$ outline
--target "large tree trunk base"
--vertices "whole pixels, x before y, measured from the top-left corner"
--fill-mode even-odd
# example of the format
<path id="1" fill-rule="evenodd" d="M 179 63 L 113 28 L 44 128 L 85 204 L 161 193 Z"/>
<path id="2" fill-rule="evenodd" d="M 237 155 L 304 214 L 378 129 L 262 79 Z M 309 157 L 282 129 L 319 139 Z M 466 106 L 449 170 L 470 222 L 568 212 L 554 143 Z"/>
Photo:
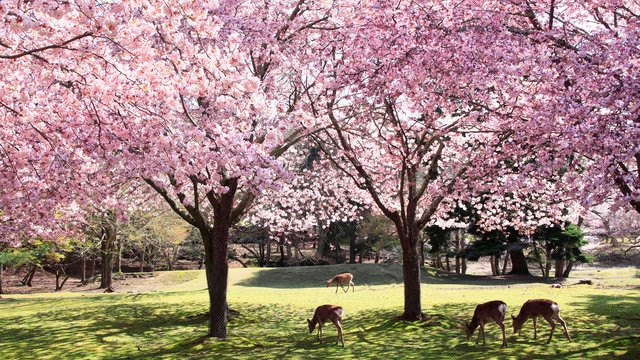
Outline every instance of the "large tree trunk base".
<path id="1" fill-rule="evenodd" d="M 419 313 L 421 314 L 403 314 L 395 318 L 396 320 L 401 321 L 415 322 L 416 321 L 423 321 L 427 322 L 430 317 L 423 313 Z"/>

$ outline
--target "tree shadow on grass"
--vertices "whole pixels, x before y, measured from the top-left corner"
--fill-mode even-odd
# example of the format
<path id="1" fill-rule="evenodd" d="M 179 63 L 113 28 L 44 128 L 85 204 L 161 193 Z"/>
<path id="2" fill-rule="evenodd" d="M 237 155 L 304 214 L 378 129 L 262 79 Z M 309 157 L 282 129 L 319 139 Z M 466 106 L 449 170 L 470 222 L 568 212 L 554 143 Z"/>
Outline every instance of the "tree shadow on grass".
<path id="1" fill-rule="evenodd" d="M 8 359 L 154 359 L 158 358 L 171 359 L 209 358 L 224 359 L 418 359 L 435 358 L 442 359 L 485 358 L 506 359 L 609 358 L 614 357 L 637 359 L 639 326 L 637 319 L 640 315 L 636 292 L 623 297 L 594 296 L 577 300 L 572 306 L 583 310 L 564 313 L 574 340 L 570 343 L 564 338 L 561 330 L 557 329 L 551 344 L 545 344 L 548 327 L 541 321 L 538 340 L 532 339 L 532 329 L 528 328 L 519 336 L 507 332 L 508 348 L 502 348 L 498 325 L 488 324 L 486 328 L 486 346 L 475 345 L 475 337 L 467 341 L 461 325 L 470 318 L 475 304 L 468 303 L 435 305 L 431 308 L 426 321 L 409 322 L 396 319 L 402 309 L 372 309 L 348 314 L 343 320 L 345 348 L 334 345 L 337 332 L 332 324 L 326 324 L 323 343 L 317 342 L 315 333 L 309 334 L 306 322 L 309 314 L 307 309 L 288 308 L 281 304 L 261 305 L 245 303 L 231 304 L 233 310 L 228 327 L 229 338 L 223 341 L 207 338 L 206 299 L 179 298 L 179 293 L 169 295 L 153 293 L 103 295 L 78 298 L 43 299 L 40 303 L 20 301 L 13 304 L 17 313 L 30 315 L 0 315 L 0 352 Z M 43 301 L 45 310 L 27 311 L 30 306 L 42 309 Z"/>
<path id="2" fill-rule="evenodd" d="M 154 304 L 153 299 L 160 295 L 148 293 L 144 294 L 104 296 L 83 296 L 81 301 L 75 298 L 41 299 L 36 306 L 42 309 L 42 302 L 49 303 L 44 309 L 23 316 L 0 317 L 0 351 L 5 358 L 24 359 L 125 358 L 154 358 L 154 354 L 166 354 L 167 336 L 171 339 L 175 331 L 180 328 L 201 329 L 206 335 L 207 325 L 206 320 L 193 316 L 197 310 L 202 310 L 202 304 L 190 303 L 168 304 L 160 299 Z M 33 298 L 30 302 L 20 301 L 16 306 L 26 307 L 35 306 Z"/>
<path id="3" fill-rule="evenodd" d="M 571 313 L 571 321 L 568 325 L 572 331 L 573 337 L 578 338 L 583 342 L 595 344 L 616 350 L 615 355 L 618 358 L 640 359 L 640 301 L 640 288 L 627 289 L 630 295 L 623 296 L 595 295 L 587 295 L 573 302 L 572 306 L 584 309 L 584 311 Z M 594 322 L 599 326 L 593 326 Z"/>
<path id="4" fill-rule="evenodd" d="M 254 276 L 245 280 L 238 282 L 236 285 L 252 287 L 285 288 L 305 288 L 326 287 L 326 282 L 337 274 L 345 272 L 351 272 L 354 276 L 353 280 L 356 286 L 369 285 L 398 284 L 403 282 L 402 269 L 400 265 L 381 264 L 342 264 L 338 265 L 331 265 L 296 267 L 270 268 L 256 272 Z"/>
<path id="5" fill-rule="evenodd" d="M 393 264 L 342 264 L 340 265 L 332 265 L 301 267 L 277 268 L 270 268 L 256 272 L 254 276 L 237 283 L 238 286 L 276 288 L 304 288 L 325 287 L 328 280 L 338 273 L 351 272 L 354 276 L 353 280 L 356 286 L 369 285 L 369 286 L 403 284 L 403 271 L 401 265 Z M 503 276 L 497 277 L 455 274 L 429 267 L 423 267 L 421 275 L 421 282 L 425 284 L 442 284 L 500 286 L 527 283 L 556 283 L 562 280 L 532 276 Z"/>

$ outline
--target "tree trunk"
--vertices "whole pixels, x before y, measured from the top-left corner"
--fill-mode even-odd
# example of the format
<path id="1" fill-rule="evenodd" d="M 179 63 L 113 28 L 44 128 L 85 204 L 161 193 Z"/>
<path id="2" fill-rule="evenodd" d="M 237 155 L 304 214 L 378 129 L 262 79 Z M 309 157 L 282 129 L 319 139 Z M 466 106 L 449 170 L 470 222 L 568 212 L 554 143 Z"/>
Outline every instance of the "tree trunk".
<path id="1" fill-rule="evenodd" d="M 555 277 L 557 278 L 561 278 L 564 271 L 565 264 L 565 260 L 563 259 L 557 259 L 555 262 Z"/>
<path id="2" fill-rule="evenodd" d="M 64 285 L 69 278 L 70 276 L 66 274 L 66 273 L 63 268 L 60 268 L 56 270 L 55 274 L 56 280 L 56 284 L 55 291 L 61 291 Z M 65 277 L 64 278 L 61 283 L 60 279 L 63 277 Z"/>
<path id="3" fill-rule="evenodd" d="M 278 245 L 279 250 L 280 254 L 280 259 L 278 263 L 279 266 L 283 266 L 284 265 L 285 257 L 284 243 L 284 239 L 281 239 Z"/>
<path id="4" fill-rule="evenodd" d="M 326 229 L 324 230 L 319 230 L 317 234 L 317 241 L 316 258 L 319 259 L 323 259 L 326 257 L 331 256 L 328 253 L 329 246 L 328 245 L 327 233 Z"/>
<path id="5" fill-rule="evenodd" d="M 122 242 L 120 242 L 117 244 L 116 255 L 115 264 L 114 268 L 115 268 L 117 273 L 122 273 L 122 250 L 123 246 Z"/>
<path id="6" fill-rule="evenodd" d="M 357 253 L 357 246 L 355 232 L 354 234 L 350 234 L 349 251 L 349 264 L 355 264 L 357 261 L 357 257 L 356 259 Z"/>
<path id="7" fill-rule="evenodd" d="M 86 280 L 86 266 L 87 264 L 86 257 L 87 256 L 83 255 L 81 257 L 81 284 L 85 284 Z"/>
<path id="8" fill-rule="evenodd" d="M 271 239 L 269 236 L 266 240 L 266 246 L 265 261 L 265 265 L 266 267 L 270 267 L 271 259 Z"/>
<path id="9" fill-rule="evenodd" d="M 509 255 L 511 260 L 512 265 L 512 269 L 510 274 L 515 275 L 530 275 L 523 249 L 521 248 L 517 248 L 509 251 Z"/>
<path id="10" fill-rule="evenodd" d="M 0 263 L 0 294 L 4 294 L 3 287 L 2 288 L 3 280 L 3 275 L 4 265 Z"/>
<path id="11" fill-rule="evenodd" d="M 228 248 L 229 232 L 231 225 L 231 215 L 233 208 L 233 201 L 235 194 L 235 186 L 232 190 L 222 195 L 219 202 L 214 205 L 213 229 L 204 226 L 200 229 L 205 249 L 205 269 L 207 280 L 210 304 L 209 319 L 209 336 L 221 339 L 225 339 L 227 335 L 228 307 L 227 300 L 228 276 L 229 267 L 228 258 Z"/>
<path id="12" fill-rule="evenodd" d="M 90 274 L 91 272 L 91 276 L 89 276 L 93 279 L 96 275 L 96 265 L 97 257 L 95 253 L 93 255 L 92 253 L 91 269 Z"/>
<path id="13" fill-rule="evenodd" d="M 404 312 L 402 316 L 403 320 L 413 321 L 423 319 L 421 304 L 420 263 L 420 258 L 416 246 L 408 240 L 400 241 L 403 249 L 403 266 L 404 288 Z"/>
<path id="14" fill-rule="evenodd" d="M 202 235 L 203 240 L 205 244 L 205 269 L 208 287 L 210 305 L 209 314 L 209 336 L 223 339 L 227 336 L 226 328 L 228 317 L 228 308 L 226 299 L 228 270 L 227 247 L 224 230 L 219 228 L 214 225 L 213 231 L 206 230 Z"/>
<path id="15" fill-rule="evenodd" d="M 505 255 L 501 272 L 502 274 L 506 274 L 507 272 L 508 262 L 509 258 L 505 253 Z"/>
<path id="16" fill-rule="evenodd" d="M 497 273 L 495 257 L 496 256 L 492 255 L 490 257 L 490 261 L 491 273 L 493 276 L 498 275 Z"/>
<path id="17" fill-rule="evenodd" d="M 286 256 L 288 264 L 295 264 L 295 260 L 294 256 L 295 252 L 292 252 L 292 242 L 294 241 L 287 241 L 286 244 Z"/>
<path id="18" fill-rule="evenodd" d="M 335 260 L 336 264 L 340 264 L 344 263 L 342 255 L 342 251 L 340 247 L 340 242 L 338 241 L 336 241 L 335 254 Z"/>
<path id="19" fill-rule="evenodd" d="M 113 292 L 112 283 L 112 277 L 114 257 L 114 251 L 116 236 L 116 228 L 111 224 L 105 224 L 102 228 L 101 247 L 102 269 L 102 273 L 100 289 L 105 289 L 109 292 Z"/>
<path id="20" fill-rule="evenodd" d="M 258 266 L 260 267 L 264 267 L 265 265 L 265 243 L 261 240 L 259 240 L 258 245 L 258 258 L 257 256 Z"/>
<path id="21" fill-rule="evenodd" d="M 37 267 L 36 265 L 32 265 L 25 276 L 21 281 L 22 284 L 29 287 L 32 287 L 32 280 L 34 276 L 37 269 Z"/>
<path id="22" fill-rule="evenodd" d="M 563 278 L 568 278 L 572 269 L 573 265 L 574 265 L 574 261 L 568 261 L 566 265 L 565 269 L 562 275 Z"/>
<path id="23" fill-rule="evenodd" d="M 420 277 L 421 273 L 420 262 L 420 255 L 418 251 L 419 237 L 420 230 L 413 223 L 406 227 L 400 218 L 392 219 L 396 227 L 403 253 L 403 269 L 404 291 L 404 311 L 401 319 L 409 321 L 422 320 L 424 317 L 421 307 L 421 282 Z"/>
<path id="24" fill-rule="evenodd" d="M 551 262 L 552 258 L 552 254 L 550 249 L 547 249 L 546 252 L 546 259 L 544 275 L 545 278 L 549 278 L 552 266 Z"/>

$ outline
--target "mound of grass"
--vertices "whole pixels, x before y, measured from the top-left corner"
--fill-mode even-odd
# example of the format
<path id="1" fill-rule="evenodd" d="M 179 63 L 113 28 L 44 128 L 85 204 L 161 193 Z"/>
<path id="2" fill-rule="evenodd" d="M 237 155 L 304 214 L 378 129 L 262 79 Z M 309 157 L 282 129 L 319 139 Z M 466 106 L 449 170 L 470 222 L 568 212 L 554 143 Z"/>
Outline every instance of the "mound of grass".
<path id="1" fill-rule="evenodd" d="M 599 359 L 620 358 L 637 359 L 640 354 L 640 302 L 640 279 L 635 268 L 577 270 L 574 278 L 567 279 L 562 288 L 552 288 L 547 280 L 535 279 L 525 282 L 469 276 L 457 276 L 425 268 L 423 275 L 422 298 L 423 310 L 430 318 L 425 322 L 406 322 L 395 319 L 402 311 L 404 296 L 401 267 L 394 265 L 346 265 L 268 269 L 231 269 L 228 298 L 231 310 L 227 340 L 207 339 L 208 296 L 203 271 L 166 273 L 147 279 L 154 292 L 86 293 L 77 292 L 21 295 L 5 295 L 0 302 L 0 353 L 3 359 L 189 359 L 204 358 L 227 359 L 380 359 L 447 359 L 474 358 L 517 359 Z M 539 297 L 552 298 L 560 304 L 562 317 L 567 321 L 573 340 L 569 343 L 558 328 L 550 345 L 545 344 L 550 328 L 543 320 L 538 323 L 538 338 L 533 340 L 533 323 L 526 322 L 520 335 L 513 334 L 509 315 L 516 315 L 521 304 L 528 299 Z M 470 318 L 477 303 L 500 298 L 509 305 L 506 322 L 508 347 L 502 349 L 499 327 L 493 323 L 486 326 L 487 346 L 475 345 L 475 336 L 467 342 L 461 325 Z M 315 333 L 309 335 L 305 319 L 311 317 L 315 307 L 325 303 L 339 304 L 345 308 L 343 323 L 346 347 L 335 346 L 337 332 L 331 323 L 326 325 L 324 343 L 317 343 Z M 353 272 L 357 290 L 347 293 L 326 287 L 325 282 L 335 274 L 347 271 Z M 593 285 L 576 285 L 581 278 L 593 279 Z"/>

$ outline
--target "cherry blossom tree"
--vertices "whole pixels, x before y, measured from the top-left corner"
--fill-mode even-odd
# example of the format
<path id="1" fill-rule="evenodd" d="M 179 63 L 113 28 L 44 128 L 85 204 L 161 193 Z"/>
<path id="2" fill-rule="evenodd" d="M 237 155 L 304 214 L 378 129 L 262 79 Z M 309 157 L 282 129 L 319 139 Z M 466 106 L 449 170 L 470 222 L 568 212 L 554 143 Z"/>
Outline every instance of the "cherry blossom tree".
<path id="1" fill-rule="evenodd" d="M 625 8 L 625 2 L 572 3 L 515 1 L 400 2 L 375 2 L 365 11 L 359 7 L 341 9 L 346 15 L 339 35 L 326 40 L 322 81 L 325 86 L 313 100 L 317 106 L 326 105 L 327 130 L 317 137 L 324 155 L 351 177 L 357 186 L 368 191 L 379 210 L 394 222 L 403 248 L 405 303 L 403 319 L 421 319 L 419 262 L 416 250 L 420 229 L 455 205 L 455 198 L 467 198 L 477 191 L 499 194 L 530 189 L 547 189 L 553 183 L 557 190 L 584 197 L 586 202 L 599 192 L 607 192 L 613 182 L 611 176 L 595 177 L 606 181 L 584 181 L 595 172 L 603 170 L 583 156 L 605 157 L 620 153 L 614 148 L 598 149 L 585 140 L 607 125 L 607 117 L 614 114 L 625 124 L 638 117 L 632 82 L 637 61 L 629 62 L 616 57 L 616 71 L 609 71 L 603 65 L 615 61 L 609 55 L 615 50 L 636 58 L 634 9 Z M 618 11 L 625 29 L 608 29 L 604 35 L 592 26 L 592 20 L 616 21 Z M 559 213 L 563 202 L 542 202 L 550 213 Z M 592 194 L 583 191 L 589 183 Z M 491 221 L 500 222 L 499 213 Z M 619 91 L 616 84 L 627 84 Z"/>
<path id="2" fill-rule="evenodd" d="M 299 51 L 305 33 L 312 33 L 328 20 L 328 12 L 313 1 L 286 2 L 252 1 L 169 2 L 145 1 L 96 3 L 92 1 L 46 2 L 3 1 L 0 5 L 0 17 L 6 25 L 0 34 L 3 58 L 1 108 L 5 122 L 15 124 L 5 133 L 4 150 L 9 157 L 3 181 L 6 185 L 1 204 L 5 220 L 28 219 L 32 212 L 28 207 L 38 203 L 44 218 L 51 219 L 54 208 L 80 200 L 83 189 L 95 199 L 102 199 L 138 180 L 158 194 L 182 219 L 199 229 L 203 239 L 210 301 L 210 336 L 226 338 L 227 308 L 227 245 L 230 225 L 239 220 L 258 195 L 290 177 L 278 158 L 304 135 L 310 112 L 298 104 L 306 85 L 291 69 L 300 69 L 305 53 Z M 10 189 L 22 197 L 25 190 L 24 209 L 12 204 Z"/>
<path id="3" fill-rule="evenodd" d="M 500 74 L 497 67 L 505 53 L 491 48 L 498 38 L 508 46 L 523 47 L 500 23 L 499 13 L 493 18 L 482 12 L 472 12 L 472 2 L 457 7 L 450 3 L 401 1 L 390 4 L 376 2 L 368 12 L 355 8 L 345 19 L 340 36 L 329 39 L 330 64 L 325 67 L 326 88 L 318 94 L 317 104 L 326 104 L 327 130 L 316 137 L 325 157 L 351 177 L 357 187 L 367 191 L 378 209 L 394 223 L 402 246 L 405 301 L 403 318 L 410 320 L 422 318 L 420 282 L 420 257 L 417 250 L 421 230 L 437 216 L 446 212 L 445 198 L 466 195 L 464 183 L 481 179 L 499 166 L 500 160 L 494 151 L 504 145 L 509 130 L 502 123 L 509 120 L 513 107 L 507 93 L 512 88 L 496 89 L 498 81 L 521 76 L 519 72 Z M 510 52 L 511 60 L 523 61 L 516 53 Z"/>
<path id="4" fill-rule="evenodd" d="M 364 212 L 369 208 L 370 198 L 360 189 L 354 188 L 349 178 L 331 164 L 319 161 L 316 148 L 311 147 L 311 151 L 307 150 L 292 151 L 287 157 L 304 158 L 303 162 L 289 170 L 299 175 L 284 183 L 278 188 L 267 191 L 264 196 L 257 200 L 248 213 L 247 219 L 250 223 L 258 225 L 267 230 L 272 239 L 287 243 L 291 234 L 308 234 L 318 240 L 318 257 L 322 257 L 323 239 L 327 230 L 332 223 L 353 221 L 357 222 L 361 220 Z M 308 151 L 307 156 L 296 156 L 296 152 Z M 293 165 L 297 165 L 295 161 L 289 161 Z"/>

